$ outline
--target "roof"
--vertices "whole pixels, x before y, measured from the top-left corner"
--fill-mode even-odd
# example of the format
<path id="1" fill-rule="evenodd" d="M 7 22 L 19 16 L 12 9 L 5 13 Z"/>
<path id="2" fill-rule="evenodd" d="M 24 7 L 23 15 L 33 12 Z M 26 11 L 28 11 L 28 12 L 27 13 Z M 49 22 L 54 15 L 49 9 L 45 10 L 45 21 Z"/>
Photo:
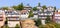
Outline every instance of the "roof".
<path id="1" fill-rule="evenodd" d="M 31 8 L 33 7 L 30 6 L 24 6 L 28 8 L 28 7 Z"/>
<path id="2" fill-rule="evenodd" d="M 60 12 L 55 12 L 55 14 L 60 14 Z"/>
<path id="3" fill-rule="evenodd" d="M 47 8 L 51 8 L 49 7 L 54 8 L 52 6 L 48 6 Z"/>
<path id="4" fill-rule="evenodd" d="M 20 14 L 16 11 L 5 11 L 5 14 L 14 15 L 18 15 Z"/>
<path id="5" fill-rule="evenodd" d="M 32 8 L 28 3 L 27 6 L 24 7 L 28 8 Z"/>
<path id="6" fill-rule="evenodd" d="M 21 13 L 25 13 L 29 11 L 26 10 L 22 10 Z"/>

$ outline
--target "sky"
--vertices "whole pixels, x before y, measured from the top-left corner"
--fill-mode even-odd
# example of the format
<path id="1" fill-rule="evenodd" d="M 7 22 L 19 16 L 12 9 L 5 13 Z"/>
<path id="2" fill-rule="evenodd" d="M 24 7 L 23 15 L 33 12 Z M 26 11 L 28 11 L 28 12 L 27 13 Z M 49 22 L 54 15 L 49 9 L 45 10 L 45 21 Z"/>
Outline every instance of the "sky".
<path id="1" fill-rule="evenodd" d="M 50 6 L 57 6 L 55 7 L 60 8 L 60 0 L 0 0 L 0 7 L 8 6 L 9 7 L 14 5 L 18 5 L 18 4 L 22 3 L 26 6 L 28 4 L 33 7 L 38 5 L 39 1 L 40 2 L 42 7 L 43 5 Z"/>

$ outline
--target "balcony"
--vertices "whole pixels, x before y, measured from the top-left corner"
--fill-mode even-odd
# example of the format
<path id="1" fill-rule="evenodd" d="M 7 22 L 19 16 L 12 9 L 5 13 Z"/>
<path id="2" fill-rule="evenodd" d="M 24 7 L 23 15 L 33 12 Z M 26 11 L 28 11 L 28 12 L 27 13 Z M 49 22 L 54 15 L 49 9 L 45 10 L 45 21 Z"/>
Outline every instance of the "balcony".
<path id="1" fill-rule="evenodd" d="M 55 14 L 55 16 L 60 16 L 60 14 Z"/>
<path id="2" fill-rule="evenodd" d="M 39 14 L 37 15 L 50 15 L 51 16 L 53 14 L 49 13 L 51 14 L 44 13 Z"/>
<path id="3" fill-rule="evenodd" d="M 7 17 L 19 17 L 21 15 L 7 15 Z"/>
<path id="4" fill-rule="evenodd" d="M 0 18 L 0 21 L 3 21 L 3 18 Z"/>
<path id="5" fill-rule="evenodd" d="M 8 18 L 9 21 L 19 21 L 19 18 Z"/>
<path id="6" fill-rule="evenodd" d="M 0 17 L 3 17 L 3 15 L 0 15 Z"/>

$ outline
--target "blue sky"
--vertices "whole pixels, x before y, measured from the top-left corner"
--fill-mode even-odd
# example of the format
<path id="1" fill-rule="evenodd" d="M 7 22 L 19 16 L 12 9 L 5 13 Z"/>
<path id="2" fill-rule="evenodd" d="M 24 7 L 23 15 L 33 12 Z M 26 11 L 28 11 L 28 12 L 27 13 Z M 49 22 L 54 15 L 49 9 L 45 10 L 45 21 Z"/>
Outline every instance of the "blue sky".
<path id="1" fill-rule="evenodd" d="M 38 6 L 36 5 L 40 2 L 42 7 L 42 5 L 51 6 L 57 6 L 55 7 L 60 8 L 60 0 L 0 0 L 0 7 L 7 6 L 11 7 L 10 6 L 21 4 L 19 3 L 23 2 L 24 5 L 30 4 L 30 6 L 35 7 L 33 6 Z"/>

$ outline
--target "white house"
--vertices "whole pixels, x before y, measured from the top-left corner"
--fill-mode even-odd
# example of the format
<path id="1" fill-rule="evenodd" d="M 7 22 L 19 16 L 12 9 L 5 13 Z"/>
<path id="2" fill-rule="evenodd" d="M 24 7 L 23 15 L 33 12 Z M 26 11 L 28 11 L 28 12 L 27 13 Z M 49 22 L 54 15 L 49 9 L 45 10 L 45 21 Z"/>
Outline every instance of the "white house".
<path id="1" fill-rule="evenodd" d="M 55 13 L 54 18 L 55 22 L 60 24 L 60 10 L 56 10 Z"/>
<path id="2" fill-rule="evenodd" d="M 29 11 L 33 9 L 32 8 L 28 3 L 27 6 L 24 6 L 24 9 Z"/>
<path id="3" fill-rule="evenodd" d="M 23 20 L 27 18 L 28 18 L 29 14 L 30 13 L 26 10 L 22 10 L 20 13 L 20 18 Z"/>
<path id="4" fill-rule="evenodd" d="M 16 12 L 18 11 L 13 10 L 15 11 L 9 10 L 11 11 L 7 10 L 9 11 L 5 11 L 6 15 L 6 17 L 8 20 L 8 26 L 12 28 L 16 26 L 16 24 L 20 25 L 19 21 L 20 19 L 20 14 Z"/>
<path id="5" fill-rule="evenodd" d="M 46 8 L 48 9 L 46 10 L 50 11 L 54 11 L 54 7 L 50 6 Z"/>
<path id="6" fill-rule="evenodd" d="M 38 19 L 38 11 L 33 11 L 34 16 L 33 17 L 34 19 Z"/>
<path id="7" fill-rule="evenodd" d="M 45 22 L 45 20 L 41 20 L 42 25 L 46 25 Z"/>
<path id="8" fill-rule="evenodd" d="M 42 9 L 43 9 L 40 5 L 40 8 L 38 5 L 37 9 L 39 10 L 38 13 L 38 18 L 40 18 L 42 22 L 42 25 L 44 23 L 45 25 L 45 20 L 49 14 L 51 21 L 53 17 L 54 7 L 52 7 L 50 6 L 45 9 L 44 10 L 43 12 Z"/>

